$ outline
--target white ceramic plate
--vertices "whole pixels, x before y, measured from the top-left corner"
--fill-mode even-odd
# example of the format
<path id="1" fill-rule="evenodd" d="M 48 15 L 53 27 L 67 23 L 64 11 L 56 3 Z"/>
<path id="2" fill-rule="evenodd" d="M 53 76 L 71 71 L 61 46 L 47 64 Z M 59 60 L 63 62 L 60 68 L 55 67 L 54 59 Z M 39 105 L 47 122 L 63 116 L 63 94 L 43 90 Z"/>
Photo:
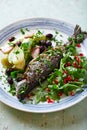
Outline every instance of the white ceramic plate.
<path id="1" fill-rule="evenodd" d="M 5 86 L 3 88 L 2 81 L 0 81 L 0 101 L 8 105 L 9 106 L 14 108 L 20 110 L 28 112 L 39 113 L 44 113 L 58 111 L 68 108 L 84 99 L 87 95 L 87 88 L 84 88 L 84 91 L 75 95 L 76 96 L 70 96 L 65 98 L 58 103 L 48 104 L 39 104 L 35 105 L 27 103 L 28 104 L 24 104 L 20 103 L 16 97 L 10 95 L 7 91 L 3 89 Z M 61 33 L 62 33 L 67 36 L 69 36 L 73 34 L 74 27 L 73 26 L 69 24 L 58 20 L 43 18 L 32 18 L 34 19 L 29 19 L 17 22 L 8 26 L 0 31 L 0 44 L 6 43 L 4 42 L 10 37 L 18 33 L 19 31 L 20 33 L 20 28 L 29 28 L 31 30 L 40 29 L 44 29 L 45 31 L 48 30 L 52 32 L 52 31 L 56 29 L 57 30 Z M 87 46 L 84 41 L 82 49 L 85 53 L 86 52 Z M 1 72 L 1 68 L 0 70 Z"/>

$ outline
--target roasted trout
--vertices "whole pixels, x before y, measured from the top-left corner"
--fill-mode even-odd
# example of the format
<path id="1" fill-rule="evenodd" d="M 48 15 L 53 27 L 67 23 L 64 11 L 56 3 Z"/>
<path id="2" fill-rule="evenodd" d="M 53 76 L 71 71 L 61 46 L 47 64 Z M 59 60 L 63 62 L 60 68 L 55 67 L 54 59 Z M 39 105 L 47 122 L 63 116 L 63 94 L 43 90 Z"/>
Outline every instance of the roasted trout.
<path id="1" fill-rule="evenodd" d="M 17 96 L 19 100 L 23 100 L 29 92 L 33 89 L 38 85 L 40 84 L 38 83 L 44 81 L 55 68 L 59 68 L 60 64 L 60 61 L 62 57 L 63 56 L 59 55 L 58 50 L 52 49 L 48 51 L 39 55 L 37 58 L 33 60 L 29 63 L 23 76 L 24 80 L 19 82 L 17 88 Z"/>

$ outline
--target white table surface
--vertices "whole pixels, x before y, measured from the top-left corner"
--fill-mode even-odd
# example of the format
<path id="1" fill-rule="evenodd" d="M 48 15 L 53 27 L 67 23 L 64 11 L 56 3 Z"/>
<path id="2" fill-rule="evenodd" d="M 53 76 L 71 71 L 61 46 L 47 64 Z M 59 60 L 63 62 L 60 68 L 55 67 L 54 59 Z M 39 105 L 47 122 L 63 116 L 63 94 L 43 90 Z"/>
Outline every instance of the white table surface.
<path id="1" fill-rule="evenodd" d="M 49 18 L 59 19 L 75 25 L 75 24 L 79 24 L 84 30 L 87 30 L 87 0 L 0 0 L 0 30 L 4 27 L 10 24 L 19 20 L 30 18 L 44 17 Z M 74 106 L 71 107 L 65 110 L 58 112 L 51 113 L 45 114 L 38 114 L 22 112 L 9 107 L 0 102 L 0 130 L 87 130 L 87 98 L 84 99 L 84 100 Z"/>

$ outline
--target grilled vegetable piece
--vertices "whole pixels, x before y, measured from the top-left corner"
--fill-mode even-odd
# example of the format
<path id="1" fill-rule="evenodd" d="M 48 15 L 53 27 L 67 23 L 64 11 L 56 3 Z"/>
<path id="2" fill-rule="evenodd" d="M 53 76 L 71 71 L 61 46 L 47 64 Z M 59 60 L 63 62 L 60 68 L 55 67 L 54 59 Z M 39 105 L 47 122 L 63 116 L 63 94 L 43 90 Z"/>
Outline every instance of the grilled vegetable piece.
<path id="1" fill-rule="evenodd" d="M 32 89 L 34 89 L 38 84 L 39 86 L 39 83 L 45 80 L 48 76 L 55 68 L 59 68 L 60 62 L 62 55 L 61 57 L 58 53 L 58 50 L 51 50 L 52 52 L 48 54 L 47 54 L 48 52 L 43 53 L 39 55 L 36 59 L 32 60 L 28 65 L 24 74 L 24 79 L 26 79 L 26 80 L 25 84 L 22 85 L 21 83 L 20 86 L 18 86 L 19 89 L 17 91 L 17 96 L 19 100 L 23 100 Z M 50 54 L 53 53 L 55 54 Z"/>

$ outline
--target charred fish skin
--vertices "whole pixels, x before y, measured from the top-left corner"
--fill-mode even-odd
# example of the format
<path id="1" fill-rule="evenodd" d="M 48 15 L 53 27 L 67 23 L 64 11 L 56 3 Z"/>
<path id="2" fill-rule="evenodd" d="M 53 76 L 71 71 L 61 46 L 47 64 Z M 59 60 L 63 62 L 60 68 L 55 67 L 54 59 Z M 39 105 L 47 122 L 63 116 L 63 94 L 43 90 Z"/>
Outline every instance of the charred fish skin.
<path id="1" fill-rule="evenodd" d="M 24 76 L 26 80 L 26 86 L 24 86 L 20 87 L 18 91 L 17 92 L 17 96 L 19 100 L 23 100 L 30 91 L 31 93 L 32 89 L 34 89 L 38 84 L 39 86 L 39 82 L 43 82 L 49 75 L 50 74 L 52 73 L 55 68 L 59 68 L 60 64 L 60 59 L 61 61 L 62 56 L 58 54 L 51 56 L 47 54 L 43 54 L 41 55 L 39 60 L 37 59 L 33 61 L 31 61 L 28 65 L 24 74 Z"/>

